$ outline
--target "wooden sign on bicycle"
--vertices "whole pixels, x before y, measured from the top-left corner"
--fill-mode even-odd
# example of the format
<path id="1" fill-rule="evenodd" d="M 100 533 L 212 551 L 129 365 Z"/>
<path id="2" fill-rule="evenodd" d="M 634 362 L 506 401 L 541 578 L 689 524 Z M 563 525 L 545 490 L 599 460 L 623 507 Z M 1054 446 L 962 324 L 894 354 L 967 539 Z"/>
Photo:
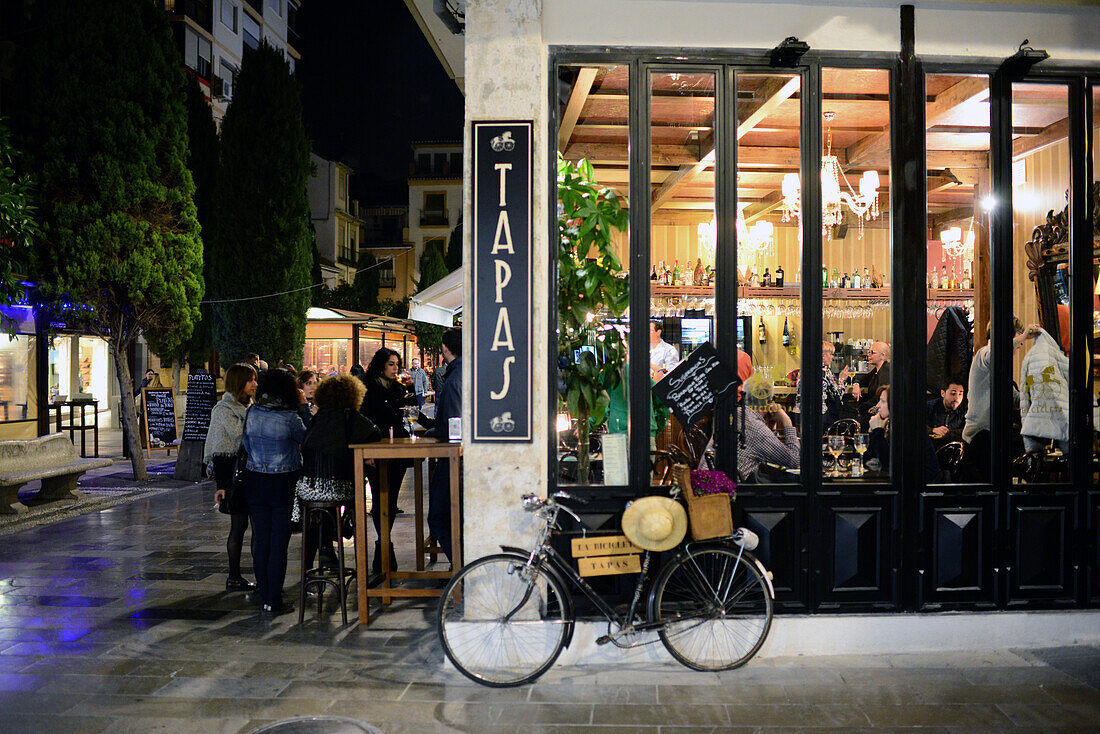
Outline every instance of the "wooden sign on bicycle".
<path id="1" fill-rule="evenodd" d="M 624 535 L 616 536 L 588 536 L 571 539 L 572 554 L 577 560 L 579 575 L 583 577 L 639 573 L 641 568 L 639 555 L 642 551 L 631 543 Z"/>

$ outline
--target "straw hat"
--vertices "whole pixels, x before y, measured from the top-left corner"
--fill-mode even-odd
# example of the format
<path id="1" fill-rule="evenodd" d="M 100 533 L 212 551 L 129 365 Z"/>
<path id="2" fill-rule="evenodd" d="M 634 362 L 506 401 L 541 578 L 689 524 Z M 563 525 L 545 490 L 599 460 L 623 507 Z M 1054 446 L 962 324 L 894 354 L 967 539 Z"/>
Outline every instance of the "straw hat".
<path id="1" fill-rule="evenodd" d="M 622 517 L 622 529 L 627 538 L 637 547 L 651 551 L 664 551 L 676 547 L 684 538 L 688 527 L 688 519 L 683 506 L 669 497 L 657 496 L 647 496 L 634 501 L 625 510 Z"/>

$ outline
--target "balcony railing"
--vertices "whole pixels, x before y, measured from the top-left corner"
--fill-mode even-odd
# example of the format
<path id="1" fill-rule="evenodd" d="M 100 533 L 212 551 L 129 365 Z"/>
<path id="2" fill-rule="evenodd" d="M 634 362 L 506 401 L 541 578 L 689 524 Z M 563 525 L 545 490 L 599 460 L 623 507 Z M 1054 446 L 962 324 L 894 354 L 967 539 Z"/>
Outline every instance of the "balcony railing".
<path id="1" fill-rule="evenodd" d="M 186 16 L 192 20 L 205 30 L 212 31 L 213 25 L 213 0 L 165 0 L 165 10 L 172 14 Z"/>
<path id="2" fill-rule="evenodd" d="M 426 210 L 422 212 L 420 220 L 420 226 L 447 226 L 449 223 L 448 214 L 448 210 L 438 210 L 432 211 Z"/>

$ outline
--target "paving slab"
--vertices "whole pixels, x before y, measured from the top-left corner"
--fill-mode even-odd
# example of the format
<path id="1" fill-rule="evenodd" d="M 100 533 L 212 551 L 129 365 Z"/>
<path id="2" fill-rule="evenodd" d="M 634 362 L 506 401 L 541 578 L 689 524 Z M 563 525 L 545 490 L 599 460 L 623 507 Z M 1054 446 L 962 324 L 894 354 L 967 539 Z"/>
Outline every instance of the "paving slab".
<path id="1" fill-rule="evenodd" d="M 328 599 L 319 618 L 312 604 L 301 627 L 295 614 L 263 620 L 247 594 L 224 591 L 227 518 L 210 510 L 209 484 L 170 487 L 111 506 L 0 535 L 0 717 L 5 731 L 247 733 L 274 721 L 311 714 L 344 716 L 377 726 L 387 733 L 459 732 L 525 734 L 544 732 L 625 732 L 854 731 L 943 733 L 949 731 L 1100 731 L 1100 648 L 1086 646 L 894 655 L 849 655 L 762 658 L 734 671 L 707 674 L 647 661 L 638 665 L 555 667 L 534 685 L 496 690 L 474 684 L 444 664 L 433 626 L 434 603 L 416 600 L 397 601 L 368 627 L 340 624 L 337 606 Z M 399 564 L 411 566 L 412 519 L 403 513 L 395 524 Z M 286 593 L 295 600 L 300 535 L 293 538 Z"/>

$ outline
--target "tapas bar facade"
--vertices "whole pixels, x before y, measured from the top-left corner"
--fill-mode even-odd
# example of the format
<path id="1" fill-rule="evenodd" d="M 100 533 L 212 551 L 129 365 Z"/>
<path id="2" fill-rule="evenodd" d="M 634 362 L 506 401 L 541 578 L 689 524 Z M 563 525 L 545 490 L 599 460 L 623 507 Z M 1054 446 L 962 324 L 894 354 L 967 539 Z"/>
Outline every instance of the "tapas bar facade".
<path id="1" fill-rule="evenodd" d="M 475 192 L 497 180 L 477 173 L 474 131 L 482 123 L 531 123 L 529 300 L 505 301 L 530 316 L 530 443 L 473 435 L 470 416 L 491 410 L 494 385 L 474 383 L 478 361 L 499 360 L 500 332 L 487 331 L 466 349 L 476 366 L 465 375 L 465 556 L 471 559 L 529 539 L 530 527 L 517 499 L 524 491 L 565 489 L 588 498 L 587 523 L 611 531 L 625 501 L 652 491 L 661 455 L 711 461 L 738 478 L 738 519 L 761 537 L 759 555 L 774 577 L 780 609 L 805 613 L 1084 608 L 1100 602 L 1100 492 L 1097 488 L 1098 299 L 1100 40 L 1077 32 L 1100 23 L 1098 8 L 1056 4 L 1003 6 L 980 2 L 913 8 L 880 1 L 856 5 L 734 2 L 498 0 L 466 5 L 465 80 L 467 119 L 465 221 L 498 216 L 493 199 L 475 206 Z M 779 406 L 791 425 L 778 424 L 786 454 L 759 456 L 739 438 L 737 405 L 720 397 L 706 421 L 692 426 L 658 416 L 642 364 L 630 358 L 654 349 L 654 323 L 680 360 L 708 341 L 730 367 L 746 352 L 754 369 L 747 409 Z M 586 227 L 582 218 L 560 222 L 559 174 L 591 179 L 598 201 L 613 200 L 626 211 L 626 227 L 609 229 L 609 255 L 567 251 L 569 235 Z M 587 351 L 600 371 L 622 362 L 627 378 L 609 390 L 615 422 L 578 411 L 563 377 Z M 628 309 L 558 300 L 562 263 L 609 268 Z M 468 278 L 465 312 L 499 312 L 502 290 Z M 594 324 L 589 349 L 562 349 L 562 313 Z M 870 410 L 888 427 L 873 465 L 850 434 L 871 433 Z M 467 262 L 502 242 L 499 229 L 484 238 L 466 231 Z M 841 396 L 834 415 L 827 401 L 829 374 Z M 828 452 L 830 435 L 844 436 L 836 453 Z M 876 384 L 890 386 L 880 410 Z"/>

